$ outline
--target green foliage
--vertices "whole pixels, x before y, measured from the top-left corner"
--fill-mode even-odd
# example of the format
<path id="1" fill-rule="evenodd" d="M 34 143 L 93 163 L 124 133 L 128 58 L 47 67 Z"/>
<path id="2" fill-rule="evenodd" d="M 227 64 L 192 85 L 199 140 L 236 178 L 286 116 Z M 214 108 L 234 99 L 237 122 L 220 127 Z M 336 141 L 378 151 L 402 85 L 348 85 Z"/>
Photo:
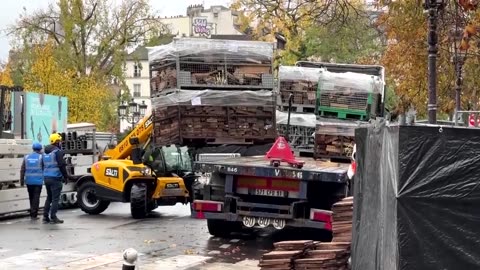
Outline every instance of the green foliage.
<path id="1" fill-rule="evenodd" d="M 287 65 L 292 64 L 304 57 L 303 46 L 306 37 L 305 32 L 308 29 L 313 29 L 321 27 L 327 27 L 332 24 L 341 25 L 348 20 L 351 16 L 355 16 L 361 11 L 364 6 L 363 1 L 349 0 L 338 0 L 332 1 L 328 0 L 306 1 L 276 0 L 277 1 L 254 0 L 235 0 L 231 7 L 240 12 L 238 23 L 241 29 L 251 34 L 255 39 L 267 41 L 275 41 L 275 33 L 282 33 L 287 40 L 285 51 L 281 52 L 280 63 Z"/>
<path id="2" fill-rule="evenodd" d="M 381 54 L 382 48 L 378 31 L 372 27 L 370 19 L 365 15 L 362 14 L 357 16 L 352 16 L 341 22 L 333 22 L 327 26 L 313 26 L 307 29 L 304 44 L 304 51 L 303 58 L 314 57 L 327 62 L 331 61 L 341 63 L 355 63 L 360 59 L 371 57 Z"/>
<path id="3" fill-rule="evenodd" d="M 16 25 L 10 26 L 9 34 L 21 41 L 19 47 L 27 50 L 36 44 L 43 44 L 49 39 L 53 40 L 56 47 L 55 57 L 64 69 L 71 69 L 82 75 L 93 74 L 100 77 L 109 76 L 123 78 L 123 65 L 127 53 L 126 49 L 133 44 L 142 44 L 154 37 L 162 36 L 166 28 L 158 21 L 158 16 L 152 13 L 147 0 L 124 0 L 118 6 L 107 0 L 59 0 L 56 5 L 50 5 L 48 9 L 36 11 L 30 14 L 22 14 Z"/>

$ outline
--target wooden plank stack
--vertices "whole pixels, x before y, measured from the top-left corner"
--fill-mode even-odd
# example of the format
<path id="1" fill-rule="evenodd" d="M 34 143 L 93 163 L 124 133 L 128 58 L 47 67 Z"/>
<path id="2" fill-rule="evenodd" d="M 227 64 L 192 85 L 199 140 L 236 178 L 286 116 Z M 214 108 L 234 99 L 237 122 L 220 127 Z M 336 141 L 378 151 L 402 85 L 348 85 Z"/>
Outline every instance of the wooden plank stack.
<path id="1" fill-rule="evenodd" d="M 323 69 L 317 68 L 313 68 L 290 66 L 280 66 L 279 71 L 279 88 L 282 106 L 288 106 L 288 101 L 290 94 L 293 94 L 292 106 L 296 107 L 301 106 L 308 106 L 315 107 L 316 103 L 316 96 L 320 74 Z"/>
<path id="2" fill-rule="evenodd" d="M 316 126 L 314 142 L 314 157 L 317 158 L 344 159 L 350 159 L 351 154 L 352 154 L 355 136 L 355 129 L 360 124 L 341 120 L 332 120 L 322 119 L 316 122 Z"/>
<path id="3" fill-rule="evenodd" d="M 273 89 L 274 84 L 272 63 L 274 44 L 267 42 L 184 38 L 175 38 L 171 44 L 155 47 L 149 53 L 149 61 L 151 73 L 151 93 L 155 96 L 165 90 L 174 88 L 183 89 L 196 89 L 203 87 L 215 88 L 220 87 L 237 87 L 261 89 Z"/>
<path id="4" fill-rule="evenodd" d="M 181 133 L 183 138 L 228 138 L 239 141 L 244 139 L 261 140 L 268 138 L 272 139 L 277 135 L 274 129 L 265 129 L 266 125 L 271 125 L 274 118 L 274 107 L 249 107 L 237 106 L 227 107 L 209 106 L 187 107 L 181 106 Z"/>
<path id="5" fill-rule="evenodd" d="M 155 144 L 160 145 L 166 145 L 175 144 L 180 141 L 179 125 L 178 116 L 179 110 L 178 106 L 172 106 L 168 107 L 158 107 L 154 109 L 154 120 L 153 125 L 154 133 L 153 140 Z"/>
<path id="6" fill-rule="evenodd" d="M 349 261 L 351 249 L 353 208 L 353 197 L 348 197 L 336 203 L 332 206 L 333 216 L 332 228 L 333 228 L 333 241 L 322 243 L 309 240 L 279 242 L 274 244 L 275 250 L 264 255 L 259 264 L 262 270 L 282 270 L 286 269 L 297 270 L 349 270 Z"/>
<path id="7" fill-rule="evenodd" d="M 333 242 L 351 242 L 352 238 L 352 231 L 353 209 L 353 197 L 347 197 L 341 201 L 334 204 L 332 208 L 333 214 L 333 220 L 332 224 L 333 232 Z"/>
<path id="8" fill-rule="evenodd" d="M 301 240 L 299 241 L 286 241 L 274 243 L 275 250 L 271 252 L 264 254 L 261 259 L 259 265 L 262 269 L 287 270 L 294 269 L 294 262 L 295 260 L 304 256 L 306 251 L 307 251 L 315 246 L 315 242 L 311 240 Z"/>
<path id="9" fill-rule="evenodd" d="M 276 124 L 275 97 L 273 91 L 273 43 L 264 42 L 199 39 L 187 39 L 175 39 L 171 45 L 155 47 L 148 52 L 151 71 L 152 104 L 154 113 L 154 142 L 159 145 L 176 144 L 198 146 L 206 144 L 243 144 L 270 143 L 276 139 Z M 271 76 L 271 87 L 263 88 L 263 84 L 268 80 Z"/>
<path id="10" fill-rule="evenodd" d="M 353 150 L 354 140 L 354 136 L 331 135 L 321 134 L 315 133 L 315 143 L 314 154 L 315 158 L 343 158 L 348 159 L 351 154 Z"/>

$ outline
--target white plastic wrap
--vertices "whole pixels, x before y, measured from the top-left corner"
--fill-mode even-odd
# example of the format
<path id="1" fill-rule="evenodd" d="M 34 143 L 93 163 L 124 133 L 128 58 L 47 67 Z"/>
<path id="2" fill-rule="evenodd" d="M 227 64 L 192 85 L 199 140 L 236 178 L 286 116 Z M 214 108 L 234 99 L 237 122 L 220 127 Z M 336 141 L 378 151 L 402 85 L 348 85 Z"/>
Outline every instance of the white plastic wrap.
<path id="1" fill-rule="evenodd" d="M 274 43 L 267 42 L 251 41 L 223 40 L 193 38 L 177 38 L 171 44 L 152 47 L 148 47 L 148 58 L 150 62 L 172 59 L 173 61 L 177 57 L 198 54 L 224 53 L 233 57 L 238 56 L 261 56 L 271 60 L 273 57 L 274 47 Z"/>
<path id="2" fill-rule="evenodd" d="M 322 92 L 336 92 L 353 93 L 357 92 L 364 93 L 382 93 L 384 84 L 380 77 L 371 75 L 360 74 L 351 72 L 339 73 L 335 73 L 324 70 L 320 77 L 320 88 Z"/>
<path id="3" fill-rule="evenodd" d="M 306 113 L 308 114 L 300 113 L 296 113 L 292 112 L 290 116 L 290 125 L 295 126 L 299 126 L 310 127 L 314 128 L 316 125 L 316 115 L 312 113 Z M 276 121 L 277 125 L 287 125 L 288 119 L 288 113 L 279 111 L 277 109 L 276 114 Z"/>
<path id="4" fill-rule="evenodd" d="M 153 108 L 181 105 L 206 106 L 275 106 L 274 94 L 270 91 L 266 90 L 256 91 L 231 91 L 209 90 L 175 90 L 164 96 L 152 98 L 152 104 Z"/>
<path id="5" fill-rule="evenodd" d="M 333 135 L 340 136 L 354 136 L 354 132 L 356 128 L 366 125 L 368 125 L 368 122 L 356 121 L 343 120 L 337 119 L 321 118 L 317 119 L 316 115 L 312 113 L 296 113 L 292 112 L 290 116 L 290 126 L 298 126 L 315 128 L 317 134 Z M 276 110 L 276 121 L 277 125 L 287 125 L 288 119 L 288 112 L 283 112 Z"/>
<path id="6" fill-rule="evenodd" d="M 355 129 L 369 124 L 368 122 L 356 121 L 341 120 L 337 119 L 332 119 L 320 118 L 316 123 L 316 134 L 332 135 L 339 136 L 348 136 L 352 137 L 355 136 Z"/>
<path id="7" fill-rule="evenodd" d="M 280 82 L 284 80 L 289 80 L 298 81 L 300 80 L 314 82 L 318 82 L 322 73 L 326 69 L 318 68 L 299 67 L 295 66 L 280 66 L 278 75 Z"/>

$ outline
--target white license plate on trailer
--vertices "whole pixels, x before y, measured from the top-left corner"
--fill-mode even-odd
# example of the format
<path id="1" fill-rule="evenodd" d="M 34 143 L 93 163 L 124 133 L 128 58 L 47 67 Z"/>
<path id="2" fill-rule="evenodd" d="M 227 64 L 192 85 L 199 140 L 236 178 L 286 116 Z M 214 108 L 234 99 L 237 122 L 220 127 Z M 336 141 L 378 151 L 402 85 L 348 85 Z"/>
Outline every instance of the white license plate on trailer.
<path id="1" fill-rule="evenodd" d="M 285 228 L 286 222 L 284 219 L 280 219 L 260 217 L 254 217 L 244 216 L 242 219 L 244 227 L 245 226 L 251 228 L 255 226 L 256 225 L 262 228 L 269 227 L 267 226 L 272 225 L 275 229 L 280 230 L 284 228 Z"/>
<path id="2" fill-rule="evenodd" d="M 264 196 L 279 197 L 286 197 L 286 192 L 284 191 L 278 190 L 260 189 L 254 189 L 254 195 Z"/>

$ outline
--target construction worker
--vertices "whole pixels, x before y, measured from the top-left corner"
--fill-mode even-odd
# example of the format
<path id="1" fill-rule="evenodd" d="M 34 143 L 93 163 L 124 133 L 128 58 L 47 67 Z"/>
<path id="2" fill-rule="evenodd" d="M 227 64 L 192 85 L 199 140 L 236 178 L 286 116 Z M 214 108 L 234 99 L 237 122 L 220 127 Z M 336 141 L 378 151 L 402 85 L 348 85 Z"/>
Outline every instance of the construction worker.
<path id="1" fill-rule="evenodd" d="M 36 142 L 32 144 L 33 153 L 26 155 L 23 160 L 21 167 L 20 176 L 20 180 L 21 186 L 24 186 L 26 182 L 29 197 L 30 207 L 30 216 L 32 220 L 37 220 L 40 198 L 43 182 L 43 175 L 42 154 L 41 152 L 43 147 L 40 143 Z"/>
<path id="2" fill-rule="evenodd" d="M 60 134 L 55 133 L 50 136 L 50 145 L 46 146 L 43 156 L 43 162 L 44 170 L 43 172 L 44 180 L 47 192 L 47 197 L 44 208 L 44 215 L 43 222 L 47 223 L 57 224 L 65 222 L 57 217 L 57 211 L 63 183 L 67 181 L 68 176 L 64 159 L 64 152 L 61 148 L 61 144 L 62 138 Z"/>

